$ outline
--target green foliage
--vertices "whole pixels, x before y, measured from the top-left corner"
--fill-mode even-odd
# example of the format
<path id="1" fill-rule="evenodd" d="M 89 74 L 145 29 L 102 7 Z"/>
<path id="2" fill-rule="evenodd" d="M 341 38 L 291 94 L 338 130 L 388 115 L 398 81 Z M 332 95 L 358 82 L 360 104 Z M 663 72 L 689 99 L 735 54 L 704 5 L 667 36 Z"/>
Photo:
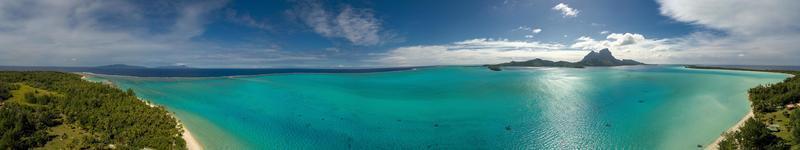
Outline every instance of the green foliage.
<path id="1" fill-rule="evenodd" d="M 794 77 L 788 78 L 782 82 L 774 84 L 760 85 L 754 88 L 752 88 L 748 91 L 752 105 L 754 111 L 758 113 L 764 113 L 777 111 L 783 105 L 800 102 L 800 72 L 796 71 L 772 70 L 756 70 L 752 69 L 730 68 L 717 67 L 697 66 L 690 65 L 686 68 L 705 69 L 718 69 L 733 70 L 754 71 L 773 72 L 791 74 L 795 75 Z"/>
<path id="2" fill-rule="evenodd" d="M 796 103 L 800 100 L 800 77 L 796 76 L 795 77 L 789 78 L 780 83 L 765 85 L 767 86 L 758 86 L 749 90 L 750 95 L 754 110 L 760 112 L 771 112 L 776 111 L 779 107 L 787 104 Z"/>
<path id="3" fill-rule="evenodd" d="M 144 148 L 165 149 L 185 149 L 185 142 L 180 136 L 181 130 L 177 128 L 177 123 L 163 107 L 150 107 L 136 97 L 132 90 L 123 91 L 104 84 L 88 82 L 81 79 L 79 75 L 59 72 L 0 72 L 0 83 L 14 83 L 27 85 L 50 92 L 59 93 L 56 95 L 48 94 L 44 91 L 34 92 L 40 94 L 25 94 L 26 102 L 42 105 L 42 108 L 24 107 L 8 104 L 0 106 L 0 110 L 14 117 L 0 116 L 0 132 L 3 132 L 4 138 L 0 143 L 0 149 L 26 149 L 40 146 L 50 140 L 39 136 L 46 134 L 46 129 L 57 124 L 48 124 L 48 120 L 42 120 L 40 115 L 28 115 L 24 112 L 38 114 L 36 109 L 42 109 L 42 112 L 48 112 L 48 116 L 62 116 L 63 123 L 74 124 L 92 133 L 95 137 L 86 137 L 73 143 L 71 147 L 95 149 L 102 148 L 111 144 L 118 148 L 127 149 L 140 149 Z M 17 130 L 15 121 L 27 121 L 32 124 L 41 123 L 43 126 L 32 126 Z M 29 139 L 36 142 L 28 142 L 18 139 Z M 5 134 L 9 134 L 9 140 L 5 140 Z"/>
<path id="4" fill-rule="evenodd" d="M 792 143 L 786 143 L 785 140 L 768 131 L 765 124 L 752 118 L 746 121 L 744 126 L 741 127 L 739 131 L 731 133 L 726 133 L 723 140 L 718 144 L 719 149 L 790 149 L 789 144 L 800 144 L 800 114 L 799 110 L 794 110 L 789 117 L 789 121 L 787 125 L 792 137 Z M 753 110 L 756 116 L 768 116 L 767 114 L 781 110 L 787 104 L 792 104 L 800 102 L 800 72 L 796 71 L 774 70 L 760 70 L 736 68 L 713 67 L 701 66 L 693 66 L 691 65 L 686 68 L 705 69 L 716 69 L 735 70 L 752 71 L 775 72 L 795 75 L 794 77 L 788 78 L 782 82 L 774 84 L 760 85 L 749 90 L 748 91 Z M 761 118 L 762 121 L 773 122 L 771 118 Z"/>
<path id="5" fill-rule="evenodd" d="M 800 109 L 797 109 L 793 111 L 792 112 L 789 119 L 789 126 L 791 127 L 791 131 L 790 132 L 794 140 L 793 141 L 795 145 L 800 145 Z"/>
<path id="6" fill-rule="evenodd" d="M 739 130 L 732 133 L 726 133 L 723 140 L 719 144 L 719 149 L 726 150 L 742 149 L 746 150 L 767 149 L 787 149 L 790 147 L 783 140 L 776 136 L 771 134 L 769 130 L 766 127 L 766 125 L 750 117 Z"/>
<path id="7" fill-rule="evenodd" d="M 59 124 L 56 120 L 57 116 L 51 111 L 43 109 L 27 108 L 23 106 L 15 104 L 8 104 L 0 108 L 0 149 L 24 149 L 41 146 L 51 139 L 51 137 L 47 135 L 47 128 Z"/>
<path id="8" fill-rule="evenodd" d="M 1 102 L 8 99 L 12 96 L 11 91 L 14 90 L 18 89 L 19 87 L 13 84 L 8 83 L 0 81 L 0 102 Z"/>

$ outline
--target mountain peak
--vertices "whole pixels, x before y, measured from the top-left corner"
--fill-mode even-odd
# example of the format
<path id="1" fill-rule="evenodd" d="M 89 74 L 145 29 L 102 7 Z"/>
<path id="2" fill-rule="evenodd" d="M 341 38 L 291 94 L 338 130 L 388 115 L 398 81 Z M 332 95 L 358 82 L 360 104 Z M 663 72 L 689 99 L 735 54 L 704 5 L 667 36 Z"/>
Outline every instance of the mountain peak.
<path id="1" fill-rule="evenodd" d="M 605 48 L 597 52 L 593 51 L 592 51 L 585 56 L 582 60 L 578 62 L 587 66 L 607 66 L 628 65 L 633 65 L 642 64 L 642 63 L 631 60 L 627 60 L 625 61 L 617 59 L 614 57 L 608 48 Z"/>
<path id="2" fill-rule="evenodd" d="M 597 53 L 602 54 L 603 54 L 606 55 L 604 54 L 611 55 L 611 53 L 609 49 L 607 48 L 605 48 L 601 50 Z M 593 50 L 592 52 L 594 52 Z"/>
<path id="3" fill-rule="evenodd" d="M 538 58 L 526 61 L 521 62 L 513 61 L 507 63 L 503 63 L 491 65 L 483 65 L 494 71 L 501 71 L 501 66 L 514 66 L 537 67 L 561 67 L 582 68 L 585 66 L 611 66 L 634 65 L 643 65 L 644 63 L 628 59 L 620 60 L 615 58 L 611 53 L 609 49 L 605 48 L 597 52 L 593 51 L 589 52 L 581 61 L 573 63 L 572 62 L 560 61 L 555 62 L 553 61 L 540 59 Z"/>

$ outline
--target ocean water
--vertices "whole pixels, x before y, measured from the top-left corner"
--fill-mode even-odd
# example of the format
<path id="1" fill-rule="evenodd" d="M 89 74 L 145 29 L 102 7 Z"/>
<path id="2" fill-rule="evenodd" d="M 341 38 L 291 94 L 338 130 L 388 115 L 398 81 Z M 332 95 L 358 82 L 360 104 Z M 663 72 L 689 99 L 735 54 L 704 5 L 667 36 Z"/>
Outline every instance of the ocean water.
<path id="1" fill-rule="evenodd" d="M 703 145 L 709 144 L 728 128 L 737 122 L 748 110 L 747 89 L 762 84 L 779 82 L 789 75 L 758 72 L 689 69 L 678 66 L 630 66 L 626 67 L 568 68 L 507 68 L 503 71 L 496 72 L 480 67 L 434 67 L 402 71 L 370 73 L 280 74 L 259 76 L 204 78 L 148 78 L 117 76 L 97 76 L 92 80 L 110 80 L 122 88 L 132 88 L 140 97 L 166 107 L 180 118 L 203 146 L 209 149 L 696 149 L 698 144 Z"/>
<path id="2" fill-rule="evenodd" d="M 275 74 L 298 73 L 360 73 L 383 72 L 409 70 L 415 68 L 407 67 L 383 68 L 338 68 L 334 69 L 330 68 L 249 68 L 166 68 L 115 68 L 93 67 L 69 67 L 47 66 L 0 66 L 0 71 L 50 71 L 73 72 L 86 72 L 98 74 L 113 75 L 135 76 L 140 77 L 212 77 L 231 76 L 252 75 Z"/>

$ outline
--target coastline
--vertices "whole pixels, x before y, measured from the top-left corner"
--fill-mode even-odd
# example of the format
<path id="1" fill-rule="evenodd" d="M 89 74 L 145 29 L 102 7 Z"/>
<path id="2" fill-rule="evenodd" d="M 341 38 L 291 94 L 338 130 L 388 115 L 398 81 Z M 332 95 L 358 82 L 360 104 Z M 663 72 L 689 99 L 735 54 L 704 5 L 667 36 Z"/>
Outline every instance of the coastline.
<path id="1" fill-rule="evenodd" d="M 751 107 L 748 112 L 745 116 L 744 116 L 733 126 L 729 128 L 725 131 L 716 139 L 710 144 L 708 145 L 703 149 L 708 150 L 714 150 L 718 149 L 718 143 L 722 141 L 724 138 L 724 134 L 736 131 L 738 131 L 740 127 L 744 125 L 745 121 L 749 119 L 750 118 L 754 117 L 754 114 Z"/>
<path id="2" fill-rule="evenodd" d="M 732 132 L 737 131 L 744 125 L 745 121 L 749 119 L 754 117 L 753 109 L 751 105 L 748 109 L 748 113 L 742 118 L 733 126 L 729 128 L 725 131 L 716 139 L 711 143 L 703 148 L 705 150 L 714 150 L 718 149 L 719 145 L 718 145 L 724 138 L 724 134 Z M 716 70 L 741 71 L 764 72 L 775 73 L 779 73 L 788 75 L 787 79 L 788 78 L 792 78 L 796 76 L 795 74 L 790 71 L 778 70 L 767 70 L 745 69 L 734 68 L 714 67 L 707 67 L 688 65 L 690 66 L 684 66 L 685 68 L 694 69 Z M 748 95 L 748 102 L 750 102 L 750 98 Z"/>
<path id="3" fill-rule="evenodd" d="M 180 120 L 175 115 L 170 112 L 166 113 L 175 120 L 177 124 L 176 128 L 182 130 L 181 136 L 184 140 L 186 145 L 187 150 L 203 150 L 203 148 L 199 141 L 196 140 L 196 139 L 191 133 L 188 128 L 186 128 Z M 136 98 L 143 102 L 147 105 L 151 107 L 160 107 L 156 105 L 151 103 L 152 102 L 147 101 L 140 97 Z M 86 79 L 89 74 L 81 73 L 77 73 L 75 74 L 81 75 L 81 79 L 85 81 L 93 82 Z M 111 85 L 116 88 L 116 86 L 111 82 L 109 82 L 105 84 L 107 84 Z"/>
<path id="4" fill-rule="evenodd" d="M 203 148 L 201 144 L 197 141 L 191 133 L 188 128 L 186 128 L 183 124 L 179 124 L 179 125 L 182 129 L 183 130 L 182 137 L 185 140 L 186 144 L 186 148 L 189 150 L 203 150 Z"/>
<path id="5" fill-rule="evenodd" d="M 168 112 L 167 115 L 168 115 L 174 119 L 175 119 L 177 124 L 176 128 L 182 130 L 181 136 L 184 140 L 186 145 L 187 150 L 203 150 L 203 148 L 199 141 L 197 141 L 195 137 L 194 137 L 186 126 L 184 126 L 181 120 L 175 116 L 172 112 Z M 160 107 L 160 106 L 153 104 L 149 101 L 147 101 L 140 97 L 137 97 L 140 101 L 145 102 L 147 106 L 154 107 Z"/>

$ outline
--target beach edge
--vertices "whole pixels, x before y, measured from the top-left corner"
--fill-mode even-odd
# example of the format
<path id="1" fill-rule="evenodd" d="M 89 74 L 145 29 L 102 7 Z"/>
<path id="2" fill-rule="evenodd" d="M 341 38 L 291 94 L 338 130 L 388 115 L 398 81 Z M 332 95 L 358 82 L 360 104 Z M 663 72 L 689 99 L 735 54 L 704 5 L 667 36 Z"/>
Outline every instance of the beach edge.
<path id="1" fill-rule="evenodd" d="M 748 113 L 739 120 L 736 124 L 729 128 L 725 131 L 713 142 L 707 146 L 706 146 L 705 150 L 714 150 L 718 149 L 719 145 L 718 144 L 725 138 L 723 134 L 737 131 L 744 125 L 745 121 L 755 116 L 754 115 L 754 114 L 751 107 L 749 109 Z"/>
<path id="2" fill-rule="evenodd" d="M 186 144 L 186 148 L 189 150 L 203 150 L 203 148 L 202 146 L 191 133 L 188 128 L 187 128 L 181 124 L 181 126 L 183 129 L 182 138 L 185 140 Z"/>
<path id="3" fill-rule="evenodd" d="M 184 140 L 186 145 L 187 150 L 203 150 L 203 148 L 199 141 L 193 136 L 189 130 L 176 115 L 171 112 L 168 112 L 168 115 L 174 119 L 178 125 L 179 126 L 175 127 L 182 131 L 181 136 Z M 83 73 L 75 73 L 79 75 L 80 75 L 82 80 L 90 82 L 94 82 L 86 79 L 88 75 L 89 76 L 93 74 Z M 158 106 L 147 101 L 140 97 L 136 97 L 138 99 L 146 104 L 151 107 L 158 107 Z M 112 82 L 104 82 L 104 84 L 108 84 L 115 88 L 119 88 Z"/>

